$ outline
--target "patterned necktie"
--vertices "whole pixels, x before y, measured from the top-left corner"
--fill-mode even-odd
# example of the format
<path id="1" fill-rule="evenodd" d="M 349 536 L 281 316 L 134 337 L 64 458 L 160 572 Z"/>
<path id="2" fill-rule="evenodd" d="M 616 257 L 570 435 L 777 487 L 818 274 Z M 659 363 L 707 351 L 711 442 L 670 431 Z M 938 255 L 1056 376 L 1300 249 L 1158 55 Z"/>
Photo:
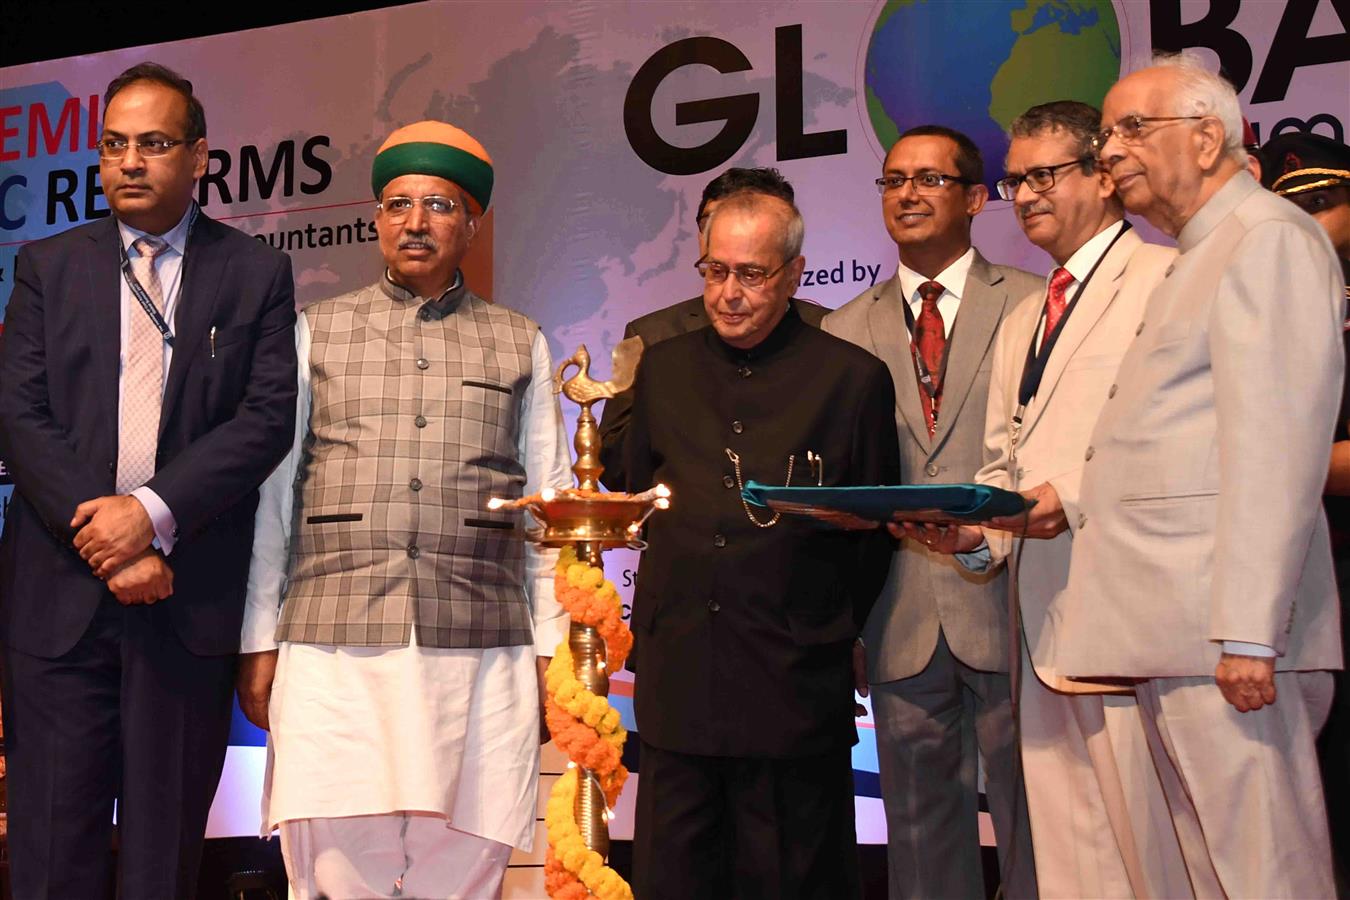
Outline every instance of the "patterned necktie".
<path id="1" fill-rule="evenodd" d="M 943 286 L 933 280 L 920 284 L 921 310 L 915 322 L 913 349 L 921 358 L 929 380 L 929 385 L 920 384 L 920 398 L 927 422 L 930 438 L 935 434 L 938 413 L 941 400 L 944 356 L 947 343 L 943 319 L 937 305 L 938 299 L 944 291 Z"/>
<path id="2" fill-rule="evenodd" d="M 1066 293 L 1069 286 L 1076 279 L 1066 269 L 1059 267 L 1054 270 L 1050 279 L 1046 303 L 1046 312 L 1045 327 L 1042 339 L 1042 344 L 1053 335 L 1066 309 Z"/>
<path id="3" fill-rule="evenodd" d="M 137 301 L 129 313 L 129 329 L 122 375 L 122 402 L 116 482 L 116 493 L 125 494 L 145 484 L 155 473 L 157 438 L 160 423 L 163 383 L 163 336 Z M 138 239 L 132 245 L 139 255 L 130 259 L 132 273 L 161 315 L 165 308 L 162 288 L 153 260 L 170 246 L 158 237 L 146 236 Z"/>

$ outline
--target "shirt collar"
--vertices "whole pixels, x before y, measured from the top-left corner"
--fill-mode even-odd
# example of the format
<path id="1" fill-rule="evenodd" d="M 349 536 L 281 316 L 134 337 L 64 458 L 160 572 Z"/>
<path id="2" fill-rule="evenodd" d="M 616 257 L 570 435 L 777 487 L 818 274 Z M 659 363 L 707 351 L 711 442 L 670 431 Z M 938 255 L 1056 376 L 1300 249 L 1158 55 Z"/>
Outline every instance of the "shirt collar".
<path id="1" fill-rule="evenodd" d="M 975 252 L 973 246 L 932 279 L 942 285 L 945 291 L 960 299 L 970 270 L 974 262 Z M 914 304 L 919 286 L 930 280 L 907 267 L 901 262 L 898 266 L 898 277 L 907 302 Z"/>
<path id="2" fill-rule="evenodd" d="M 1076 282 L 1083 282 L 1124 226 L 1124 222 L 1122 218 L 1109 225 L 1078 248 L 1063 265 Z"/>
<path id="3" fill-rule="evenodd" d="M 451 285 L 438 297 L 426 300 L 422 305 L 422 310 L 428 312 L 430 317 L 441 319 L 448 315 L 456 309 L 467 291 L 461 270 L 457 269 Z M 405 302 L 421 299 L 409 290 L 393 282 L 387 267 L 380 282 L 380 286 L 385 295 L 396 301 Z"/>
<path id="4" fill-rule="evenodd" d="M 166 242 L 170 248 L 181 256 L 185 255 L 186 243 L 190 223 L 196 208 L 196 202 L 191 202 L 183 216 L 174 227 L 157 237 Z M 141 237 L 148 236 L 148 233 L 134 228 L 118 219 L 117 223 L 121 240 L 124 248 L 129 256 L 139 256 L 139 252 L 133 249 L 132 244 Z"/>
<path id="5" fill-rule="evenodd" d="M 1244 200 L 1253 192 L 1262 189 L 1247 171 L 1241 170 L 1230 177 L 1200 209 L 1195 212 L 1183 227 L 1177 237 L 1178 251 L 1183 254 L 1194 248 L 1225 218 Z"/>

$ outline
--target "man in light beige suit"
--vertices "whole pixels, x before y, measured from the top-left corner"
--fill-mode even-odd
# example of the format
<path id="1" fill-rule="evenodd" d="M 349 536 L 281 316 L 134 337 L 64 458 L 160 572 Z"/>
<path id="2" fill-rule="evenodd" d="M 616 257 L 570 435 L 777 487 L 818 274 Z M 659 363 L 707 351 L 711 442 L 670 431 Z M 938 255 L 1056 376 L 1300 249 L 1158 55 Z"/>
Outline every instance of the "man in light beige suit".
<path id="1" fill-rule="evenodd" d="M 1052 599 L 1067 583 L 1085 448 L 1148 298 L 1176 256 L 1176 251 L 1144 242 L 1123 218 L 1124 210 L 1109 176 L 1098 169 L 1092 147 L 1101 112 L 1085 103 L 1060 101 L 1033 107 L 1013 122 L 1001 197 L 1014 202 L 1018 221 L 1028 239 L 1050 255 L 1056 266 L 1042 288 L 1022 301 L 1003 323 L 996 338 L 985 429 L 984 460 L 976 481 L 1022 492 L 1037 501 L 1028 518 L 962 528 L 953 549 L 977 551 L 957 558 L 980 570 L 1009 556 L 1014 532 L 1028 537 L 1013 570 L 1022 622 L 1019 735 L 1040 894 L 1042 898 L 1185 897 L 1191 889 L 1130 687 L 1110 691 L 1061 678 L 1050 668 L 1046 618 Z M 1133 811 L 1126 797 L 1139 798 Z"/>
<path id="2" fill-rule="evenodd" d="M 866 673 L 858 672 L 861 692 L 872 686 L 882 792 L 888 827 L 888 869 L 891 897 L 984 898 L 978 829 L 977 746 L 986 763 L 986 787 L 1008 898 L 1036 895 L 1026 807 L 1020 793 L 1009 684 L 1006 579 L 1001 571 L 978 576 L 915 541 L 904 541 L 895 556 L 887 583 L 864 628 Z M 921 126 L 903 134 L 887 155 L 879 185 L 886 228 L 899 249 L 898 273 L 825 317 L 822 329 L 866 348 L 887 363 L 895 383 L 898 427 L 905 480 L 921 484 L 969 482 L 979 467 L 994 332 L 1005 314 L 1042 281 L 1030 273 L 989 263 L 971 245 L 971 221 L 983 208 L 988 195 L 979 150 L 964 134 L 939 126 Z"/>
<path id="3" fill-rule="evenodd" d="M 1048 613 L 1048 666 L 1060 676 L 1131 679 L 1195 892 L 1200 896 L 1323 897 L 1334 896 L 1324 806 L 1313 741 L 1327 711 L 1332 670 L 1341 666 L 1337 600 L 1326 521 L 1320 504 L 1343 373 L 1341 273 L 1330 243 L 1313 218 L 1262 188 L 1245 172 L 1240 113 L 1232 87 L 1188 57 L 1174 57 L 1122 79 L 1107 94 L 1097 148 L 1127 208 L 1178 239 L 1180 255 L 1148 303 L 1085 452 L 1069 582 Z"/>

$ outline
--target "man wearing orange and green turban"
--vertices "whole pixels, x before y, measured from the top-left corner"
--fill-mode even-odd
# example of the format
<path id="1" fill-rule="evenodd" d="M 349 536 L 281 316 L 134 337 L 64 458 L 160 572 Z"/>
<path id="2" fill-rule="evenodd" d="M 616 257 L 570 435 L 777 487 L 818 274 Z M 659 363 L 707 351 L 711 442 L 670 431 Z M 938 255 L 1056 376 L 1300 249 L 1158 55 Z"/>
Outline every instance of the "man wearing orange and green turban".
<path id="1" fill-rule="evenodd" d="M 279 827 L 293 897 L 497 897 L 512 846 L 530 850 L 535 831 L 539 734 L 539 679 L 568 622 L 551 590 L 556 554 L 521 542 L 519 513 L 487 512 L 487 501 L 571 485 L 567 442 L 552 385 L 548 346 L 534 321 L 470 292 L 459 268 L 491 197 L 492 162 L 478 140 L 445 123 L 422 122 L 394 131 L 374 159 L 371 184 L 378 202 L 375 224 L 386 269 L 373 285 L 311 305 L 299 316 L 300 403 L 294 449 L 261 490 L 243 638 L 239 693 L 245 715 L 271 732 L 263 831 Z"/>

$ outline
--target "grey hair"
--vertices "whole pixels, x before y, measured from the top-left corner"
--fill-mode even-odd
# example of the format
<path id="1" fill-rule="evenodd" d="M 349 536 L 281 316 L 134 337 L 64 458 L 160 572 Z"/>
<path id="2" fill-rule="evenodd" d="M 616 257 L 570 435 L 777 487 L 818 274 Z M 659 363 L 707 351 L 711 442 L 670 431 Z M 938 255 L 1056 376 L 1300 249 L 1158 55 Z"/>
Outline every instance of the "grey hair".
<path id="1" fill-rule="evenodd" d="M 782 248 L 785 262 L 800 257 L 805 235 L 805 224 L 801 213 L 795 204 L 776 196 L 746 190 L 734 193 L 721 200 L 704 225 L 705 247 L 714 220 L 725 212 L 733 211 L 743 214 L 776 216 L 782 220 L 784 232 Z"/>
<path id="2" fill-rule="evenodd" d="M 1173 100 L 1173 112 L 1177 115 L 1213 116 L 1220 121 L 1224 129 L 1224 150 L 1231 159 L 1245 165 L 1247 160 L 1247 154 L 1242 142 L 1243 118 L 1236 91 L 1230 82 L 1207 67 L 1202 57 L 1193 51 L 1185 50 L 1179 52 L 1155 54 L 1151 65 L 1171 69 L 1177 76 L 1177 90 Z"/>

